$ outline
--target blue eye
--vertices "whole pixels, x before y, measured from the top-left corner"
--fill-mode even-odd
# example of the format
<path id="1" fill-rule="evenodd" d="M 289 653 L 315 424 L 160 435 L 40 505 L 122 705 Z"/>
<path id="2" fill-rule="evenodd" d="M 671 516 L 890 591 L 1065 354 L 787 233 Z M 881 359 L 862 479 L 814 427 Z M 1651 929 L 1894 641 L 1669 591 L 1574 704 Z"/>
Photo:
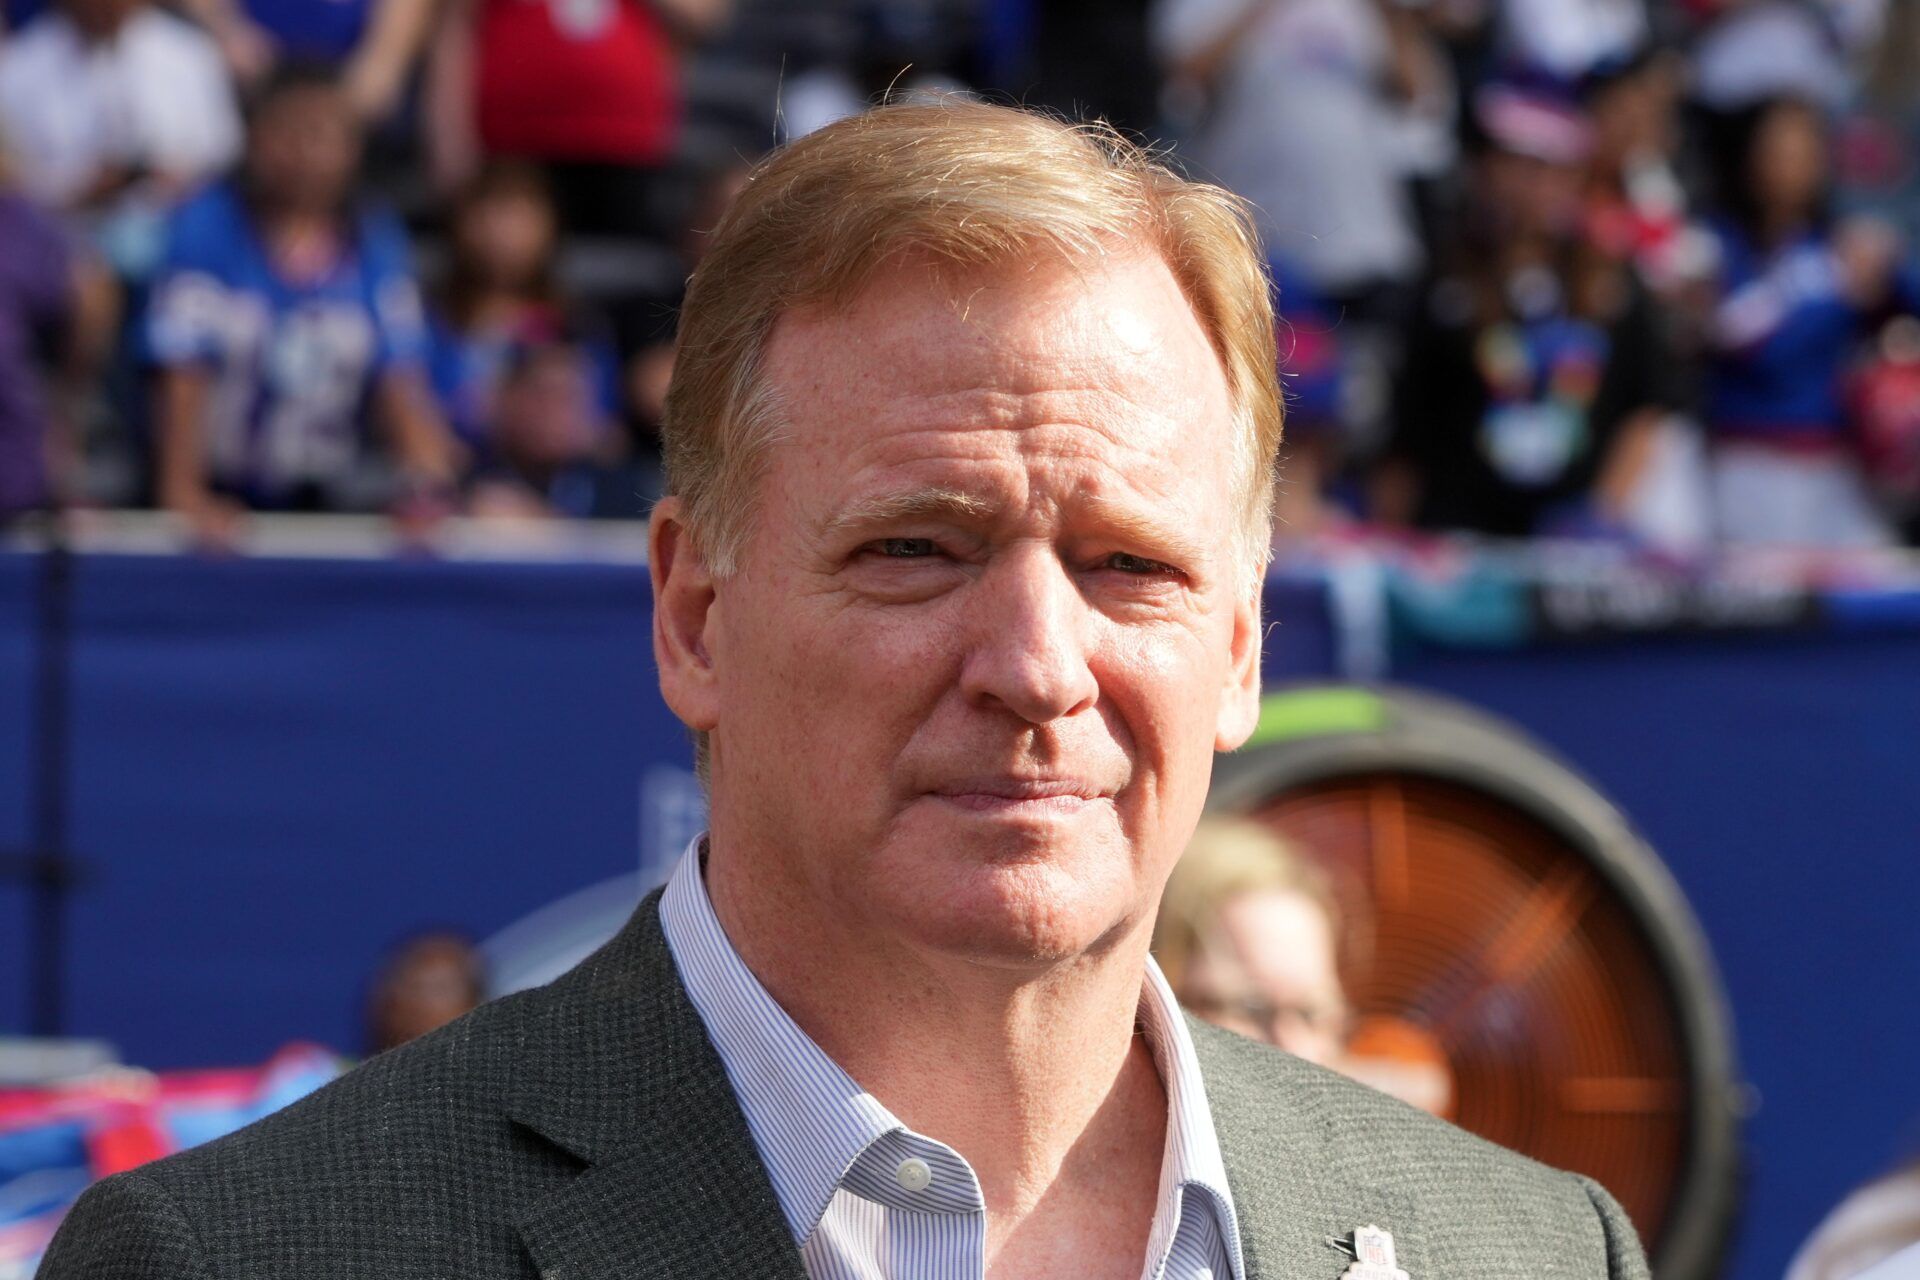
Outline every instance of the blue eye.
<path id="1" fill-rule="evenodd" d="M 893 558 L 921 558 L 935 554 L 937 549 L 932 540 L 923 538 L 887 538 L 877 544 L 882 555 Z"/>

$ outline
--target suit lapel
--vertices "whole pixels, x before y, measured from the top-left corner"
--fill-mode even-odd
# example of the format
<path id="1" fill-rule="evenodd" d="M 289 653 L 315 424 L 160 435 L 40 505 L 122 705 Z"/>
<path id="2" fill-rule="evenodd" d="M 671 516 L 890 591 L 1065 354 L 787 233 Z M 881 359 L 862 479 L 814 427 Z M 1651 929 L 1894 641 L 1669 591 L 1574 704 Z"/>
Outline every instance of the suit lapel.
<path id="1" fill-rule="evenodd" d="M 543 1276 L 559 1280 L 631 1280 L 635 1277 L 789 1277 L 804 1280 L 803 1266 L 718 1055 L 679 980 L 659 924 L 658 894 L 648 895 L 617 939 L 550 988 L 535 994 L 517 1061 L 509 1108 L 512 1119 L 586 1166 L 575 1177 L 524 1210 L 517 1222 L 523 1243 Z"/>
<path id="2" fill-rule="evenodd" d="M 1427 1262 L 1420 1226 L 1411 1203 L 1402 1195 L 1376 1185 L 1367 1166 L 1367 1152 L 1337 1141 L 1333 1119 L 1319 1106 L 1319 1069 L 1189 1018 L 1230 1186 L 1249 1280 L 1336 1280 L 1353 1261 L 1353 1232 L 1373 1224 L 1393 1234 L 1399 1265 L 1414 1280 L 1438 1280 Z"/>

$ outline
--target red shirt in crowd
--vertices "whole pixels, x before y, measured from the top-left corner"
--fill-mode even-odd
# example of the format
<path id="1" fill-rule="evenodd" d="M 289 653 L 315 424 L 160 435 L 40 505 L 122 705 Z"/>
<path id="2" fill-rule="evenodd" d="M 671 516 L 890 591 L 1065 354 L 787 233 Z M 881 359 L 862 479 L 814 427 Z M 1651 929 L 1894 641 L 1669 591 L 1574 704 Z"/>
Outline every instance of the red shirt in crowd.
<path id="1" fill-rule="evenodd" d="M 476 31 L 478 116 L 481 139 L 488 151 L 551 160 L 574 160 L 647 165 L 662 162 L 672 150 L 681 112 L 676 52 L 663 21 L 645 0 L 480 0 Z"/>

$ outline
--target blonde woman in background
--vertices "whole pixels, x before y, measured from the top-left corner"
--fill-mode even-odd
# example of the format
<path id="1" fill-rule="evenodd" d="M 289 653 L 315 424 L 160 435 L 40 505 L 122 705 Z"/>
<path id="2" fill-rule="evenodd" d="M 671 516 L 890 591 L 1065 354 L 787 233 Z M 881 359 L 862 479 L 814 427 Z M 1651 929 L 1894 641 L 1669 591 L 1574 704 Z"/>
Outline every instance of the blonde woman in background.
<path id="1" fill-rule="evenodd" d="M 1920 1161 L 1916 1161 L 1857 1190 L 1828 1215 L 1791 1264 L 1785 1280 L 1920 1280 Z"/>
<path id="2" fill-rule="evenodd" d="M 1340 1066 L 1351 1016 L 1337 968 L 1341 917 L 1326 875 L 1267 828 L 1246 820 L 1203 819 L 1169 881 L 1155 929 L 1153 952 L 1177 998 L 1197 1016 L 1321 1065 Z"/>

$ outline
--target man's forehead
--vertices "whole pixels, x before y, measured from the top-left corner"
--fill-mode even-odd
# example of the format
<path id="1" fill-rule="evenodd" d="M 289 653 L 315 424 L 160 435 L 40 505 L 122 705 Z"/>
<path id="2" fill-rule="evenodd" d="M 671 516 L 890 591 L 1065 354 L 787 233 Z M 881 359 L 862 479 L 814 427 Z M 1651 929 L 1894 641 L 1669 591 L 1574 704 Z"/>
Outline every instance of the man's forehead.
<path id="1" fill-rule="evenodd" d="M 1223 372 L 1176 280 L 1158 257 L 1136 256 L 1103 260 L 1020 264 L 968 274 L 911 269 L 876 283 L 846 306 L 805 308 L 782 319 L 769 343 L 763 375 L 781 420 L 768 477 L 779 504 L 817 532 L 864 530 L 921 518 L 1009 535 L 1020 529 L 1096 530 L 1206 564 L 1211 544 L 1231 537 L 1235 426 Z"/>
<path id="2" fill-rule="evenodd" d="M 962 270 L 912 258 L 897 260 L 844 303 L 804 305 L 781 315 L 768 338 L 766 374 L 784 393 L 899 394 L 934 392 L 979 378 L 989 368 L 995 388 L 1014 393 L 1060 387 L 1063 379 L 1091 388 L 1119 389 L 1180 369 L 1198 394 L 1213 380 L 1224 397 L 1224 378 L 1211 344 L 1172 272 L 1156 253 L 1133 249 L 1110 255 L 1033 257 Z"/>

